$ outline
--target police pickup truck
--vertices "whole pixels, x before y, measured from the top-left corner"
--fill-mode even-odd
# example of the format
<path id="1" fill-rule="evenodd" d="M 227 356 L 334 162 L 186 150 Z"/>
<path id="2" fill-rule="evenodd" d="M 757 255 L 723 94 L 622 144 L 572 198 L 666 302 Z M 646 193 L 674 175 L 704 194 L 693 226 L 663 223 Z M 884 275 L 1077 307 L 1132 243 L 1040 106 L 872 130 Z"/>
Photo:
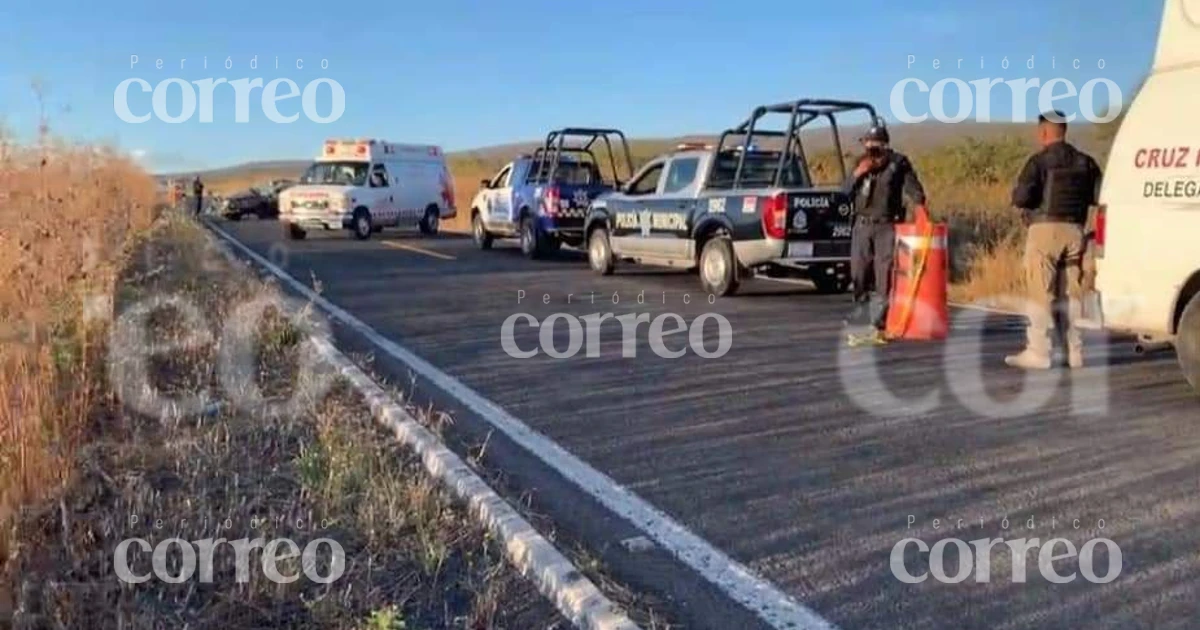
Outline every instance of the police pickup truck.
<path id="1" fill-rule="evenodd" d="M 698 270 L 704 290 L 718 296 L 734 295 L 741 281 L 753 274 L 769 277 L 808 277 L 821 293 L 842 293 L 849 287 L 850 238 L 853 219 L 852 201 L 840 185 L 814 186 L 800 130 L 818 121 L 828 123 L 836 155 L 843 156 L 837 119 L 853 112 L 865 113 L 873 123 L 878 121 L 874 108 L 867 103 L 824 100 L 802 100 L 756 108 L 748 120 L 738 127 L 724 132 L 715 147 L 683 145 L 677 151 L 652 159 L 622 188 L 593 202 L 584 226 L 590 265 L 598 274 L 611 274 L 618 261 Z M 784 115 L 789 119 L 784 132 L 758 128 L 767 114 Z M 844 160 L 837 159 L 842 182 L 848 178 Z M 774 146 L 756 147 L 757 140 Z"/>
<path id="2" fill-rule="evenodd" d="M 543 257 L 564 245 L 579 247 L 583 242 L 583 225 L 589 204 L 594 199 L 622 185 L 617 165 L 623 160 L 626 179 L 633 170 L 627 142 L 622 132 L 614 129 L 569 128 L 550 132 L 544 144 L 532 155 L 521 156 L 503 167 L 491 179 L 482 181 L 471 207 L 472 234 L 476 245 L 482 249 L 490 249 L 496 237 L 519 237 L 522 252 L 529 258 Z M 607 160 L 612 175 L 607 178 L 602 175 L 601 164 L 593 150 L 602 146 L 607 150 Z"/>

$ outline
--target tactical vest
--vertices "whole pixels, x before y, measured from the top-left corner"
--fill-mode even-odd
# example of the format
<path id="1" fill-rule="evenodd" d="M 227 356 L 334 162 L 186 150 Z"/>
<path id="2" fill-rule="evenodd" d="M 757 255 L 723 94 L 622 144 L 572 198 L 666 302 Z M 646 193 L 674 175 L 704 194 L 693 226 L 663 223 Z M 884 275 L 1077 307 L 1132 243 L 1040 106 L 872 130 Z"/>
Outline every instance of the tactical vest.
<path id="1" fill-rule="evenodd" d="M 887 163 L 883 168 L 863 177 L 858 186 L 855 197 L 856 214 L 860 217 L 879 222 L 902 222 L 906 214 L 902 198 L 905 172 L 904 158 L 890 151 Z"/>
<path id="2" fill-rule="evenodd" d="M 1050 221 L 1082 224 L 1086 223 L 1089 207 L 1094 200 L 1100 172 L 1090 157 L 1064 142 L 1053 145 L 1037 156 L 1044 177 L 1042 187 L 1041 204 L 1031 217 L 1034 222 Z"/>
<path id="3" fill-rule="evenodd" d="M 1076 223 L 1081 225 L 1085 223 L 1096 183 L 1092 173 L 1083 159 L 1076 159 L 1077 164 L 1061 167 L 1048 167 L 1046 175 L 1046 185 L 1042 205 L 1034 218 L 1045 220 Z"/>

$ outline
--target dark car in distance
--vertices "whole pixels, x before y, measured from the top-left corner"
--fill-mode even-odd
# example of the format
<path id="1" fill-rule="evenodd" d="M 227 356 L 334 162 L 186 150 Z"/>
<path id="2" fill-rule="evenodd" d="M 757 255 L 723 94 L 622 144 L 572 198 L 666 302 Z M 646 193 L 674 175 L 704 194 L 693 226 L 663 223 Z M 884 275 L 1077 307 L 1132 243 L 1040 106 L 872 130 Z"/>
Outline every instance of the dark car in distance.
<path id="1" fill-rule="evenodd" d="M 225 218 L 236 221 L 248 216 L 254 216 L 260 219 L 270 219 L 277 218 L 279 214 L 278 200 L 280 192 L 296 183 L 290 180 L 275 180 L 267 184 L 259 186 L 255 186 L 227 197 L 221 204 L 220 213 Z"/>

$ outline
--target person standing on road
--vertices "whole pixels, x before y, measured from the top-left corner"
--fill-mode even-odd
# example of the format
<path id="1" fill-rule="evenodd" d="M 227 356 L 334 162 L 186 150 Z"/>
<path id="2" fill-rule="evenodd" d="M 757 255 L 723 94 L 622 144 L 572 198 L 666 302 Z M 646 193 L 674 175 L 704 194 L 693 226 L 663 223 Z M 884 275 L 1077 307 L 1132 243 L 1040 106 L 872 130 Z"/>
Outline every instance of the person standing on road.
<path id="1" fill-rule="evenodd" d="M 193 182 L 193 191 L 195 199 L 195 215 L 198 216 L 202 213 L 203 196 L 204 186 L 198 174 L 196 176 Z"/>
<path id="2" fill-rule="evenodd" d="M 895 247 L 895 224 L 907 221 L 907 208 L 922 214 L 927 213 L 925 192 L 909 159 L 890 148 L 890 134 L 881 123 L 869 128 L 860 140 L 865 150 L 844 190 L 852 198 L 856 214 L 851 236 L 851 271 L 855 309 L 846 323 L 855 326 L 871 325 L 870 342 L 886 343 L 884 334 L 891 292 Z"/>
<path id="3" fill-rule="evenodd" d="M 1077 326 L 1082 314 L 1082 277 L 1085 254 L 1085 228 L 1090 207 L 1096 205 L 1102 173 L 1095 159 L 1066 142 L 1067 124 L 1063 113 L 1055 111 L 1038 116 L 1037 136 L 1042 149 L 1028 160 L 1020 174 L 1012 195 L 1012 205 L 1023 211 L 1028 229 L 1023 263 L 1029 296 L 1028 311 L 1027 346 L 1023 352 L 1006 357 L 1006 365 L 1026 369 L 1049 369 L 1051 365 L 1051 329 L 1056 328 L 1053 313 L 1056 303 L 1067 300 L 1065 331 L 1069 368 L 1080 368 L 1083 364 L 1082 336 Z"/>

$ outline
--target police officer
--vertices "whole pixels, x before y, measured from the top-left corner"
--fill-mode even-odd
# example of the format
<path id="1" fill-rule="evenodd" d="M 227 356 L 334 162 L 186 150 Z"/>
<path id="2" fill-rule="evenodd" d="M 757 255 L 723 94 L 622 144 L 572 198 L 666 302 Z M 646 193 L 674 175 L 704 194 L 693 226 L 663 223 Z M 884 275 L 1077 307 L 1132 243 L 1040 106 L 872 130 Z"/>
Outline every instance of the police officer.
<path id="1" fill-rule="evenodd" d="M 1023 352 L 1005 358 L 1009 366 L 1027 369 L 1047 369 L 1051 367 L 1051 346 L 1050 331 L 1057 324 L 1052 313 L 1058 301 L 1067 300 L 1065 331 L 1069 367 L 1078 368 L 1083 366 L 1083 347 L 1078 322 L 1081 317 L 1083 267 L 1085 254 L 1085 227 L 1090 207 L 1096 204 L 1102 172 L 1095 160 L 1066 142 L 1067 126 L 1065 117 L 1059 110 L 1038 116 L 1037 136 L 1042 149 L 1027 161 L 1012 192 L 1012 205 L 1024 212 L 1028 230 L 1023 264 L 1029 294 L 1027 344 Z"/>
<path id="2" fill-rule="evenodd" d="M 884 333 L 890 296 L 895 244 L 894 224 L 907 221 L 906 207 L 920 213 L 925 213 L 926 195 L 909 159 L 890 148 L 890 135 L 881 122 L 868 129 L 860 140 L 865 150 L 844 190 L 853 199 L 856 217 L 852 232 L 851 255 L 851 271 L 855 309 L 847 324 L 872 326 L 871 341 L 878 343 L 887 342 Z M 872 274 L 874 278 L 874 290 L 872 294 Z"/>
<path id="3" fill-rule="evenodd" d="M 204 186 L 198 174 L 196 176 L 193 182 L 193 191 L 195 198 L 195 213 L 198 217 L 202 211 L 202 205 Z"/>

